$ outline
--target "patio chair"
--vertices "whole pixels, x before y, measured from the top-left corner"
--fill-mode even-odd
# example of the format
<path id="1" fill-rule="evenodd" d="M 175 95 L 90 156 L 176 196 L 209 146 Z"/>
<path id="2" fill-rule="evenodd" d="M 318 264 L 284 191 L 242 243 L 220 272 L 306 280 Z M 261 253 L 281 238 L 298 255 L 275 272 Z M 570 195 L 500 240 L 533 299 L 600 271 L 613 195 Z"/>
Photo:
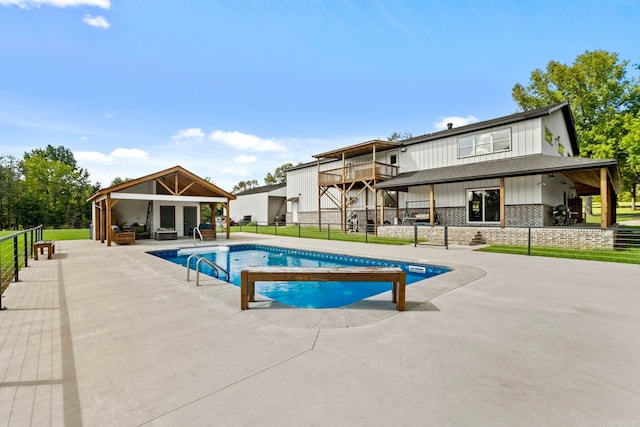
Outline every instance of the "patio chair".
<path id="1" fill-rule="evenodd" d="M 112 230 L 111 237 L 111 241 L 119 245 L 124 244 L 135 244 L 135 238 L 136 234 L 135 231 L 122 231 L 119 226 L 113 225 L 115 226 L 111 226 Z"/>

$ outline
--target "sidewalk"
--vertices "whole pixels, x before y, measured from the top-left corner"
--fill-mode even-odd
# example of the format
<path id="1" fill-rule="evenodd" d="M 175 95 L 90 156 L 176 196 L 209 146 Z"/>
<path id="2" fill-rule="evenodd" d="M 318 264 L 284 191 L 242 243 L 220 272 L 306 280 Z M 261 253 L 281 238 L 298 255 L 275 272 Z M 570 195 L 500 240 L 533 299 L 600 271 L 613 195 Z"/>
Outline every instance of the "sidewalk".
<path id="1" fill-rule="evenodd" d="M 104 425 L 353 426 L 423 425 L 456 426 L 640 425 L 640 266 L 483 253 L 464 247 L 403 247 L 233 234 L 231 242 L 253 242 L 453 266 L 455 271 L 407 288 L 407 311 L 398 313 L 386 295 L 347 308 L 326 310 L 294 309 L 264 300 L 240 312 L 239 288 L 210 278 L 201 279 L 202 287 L 186 281 L 186 269 L 149 255 L 144 251 L 193 244 L 185 241 L 149 242 L 109 247 L 94 241 L 59 241 L 54 259 L 33 261 L 21 273 L 22 281 L 9 286 L 2 301 L 10 309 L 0 313 L 0 425 L 100 426 Z"/>

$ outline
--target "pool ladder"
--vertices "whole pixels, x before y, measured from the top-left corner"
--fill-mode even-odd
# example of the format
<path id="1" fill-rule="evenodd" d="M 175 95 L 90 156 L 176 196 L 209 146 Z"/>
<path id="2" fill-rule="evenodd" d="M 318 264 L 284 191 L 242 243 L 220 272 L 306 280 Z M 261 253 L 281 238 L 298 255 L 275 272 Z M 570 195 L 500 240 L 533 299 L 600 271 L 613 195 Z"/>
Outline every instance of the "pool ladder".
<path id="1" fill-rule="evenodd" d="M 221 272 L 225 273 L 227 277 L 225 281 L 230 282 L 230 276 L 229 272 L 217 264 L 213 261 L 198 254 L 191 254 L 187 259 L 186 265 L 187 269 L 187 282 L 189 282 L 190 272 L 191 259 L 196 258 L 197 260 L 195 265 L 196 277 L 196 286 L 199 286 L 199 275 L 200 271 L 199 267 L 201 262 L 203 262 L 212 268 L 215 272 L 215 277 L 219 279 L 219 273 Z"/>

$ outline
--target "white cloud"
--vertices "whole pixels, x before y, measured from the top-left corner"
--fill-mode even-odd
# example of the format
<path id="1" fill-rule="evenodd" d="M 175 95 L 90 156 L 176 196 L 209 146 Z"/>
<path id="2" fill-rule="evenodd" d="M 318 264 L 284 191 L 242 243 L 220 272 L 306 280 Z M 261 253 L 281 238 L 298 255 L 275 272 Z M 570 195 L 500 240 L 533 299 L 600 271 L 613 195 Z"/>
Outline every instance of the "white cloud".
<path id="1" fill-rule="evenodd" d="M 113 151 L 110 155 L 111 156 L 118 159 L 131 159 L 146 160 L 148 157 L 148 153 L 142 150 L 138 149 L 132 149 L 118 148 Z"/>
<path id="2" fill-rule="evenodd" d="M 88 137 L 82 136 L 80 139 L 83 141 L 88 141 L 89 139 Z"/>
<path id="3" fill-rule="evenodd" d="M 467 125 L 478 121 L 478 119 L 471 115 L 466 116 L 468 117 L 459 117 L 455 116 L 443 117 L 439 117 L 442 119 L 438 122 L 434 123 L 435 130 L 442 130 L 447 129 L 447 124 L 452 123 L 454 127 L 459 127 Z"/>
<path id="4" fill-rule="evenodd" d="M 286 147 L 270 139 L 261 138 L 254 135 L 246 134 L 240 132 L 234 131 L 229 132 L 218 130 L 210 134 L 209 137 L 212 141 L 225 144 L 239 150 L 245 150 L 262 152 L 273 151 L 287 151 Z"/>
<path id="5" fill-rule="evenodd" d="M 108 154 L 92 151 L 80 151 L 74 152 L 74 157 L 80 162 L 97 164 L 110 165 L 115 163 L 120 160 L 147 160 L 149 156 L 147 152 L 139 149 L 135 149 L 117 148 Z"/>
<path id="6" fill-rule="evenodd" d="M 257 159 L 257 157 L 256 156 L 252 156 L 246 155 L 243 154 L 236 157 L 233 160 L 238 163 L 247 164 L 255 163 Z"/>
<path id="7" fill-rule="evenodd" d="M 73 153 L 75 158 L 78 162 L 87 163 L 108 164 L 113 163 L 113 159 L 109 157 L 109 156 L 99 152 L 89 151 L 77 151 Z"/>
<path id="8" fill-rule="evenodd" d="M 247 169 L 234 167 L 224 167 L 220 168 L 219 173 L 232 175 L 246 177 L 251 175 L 249 171 Z"/>
<path id="9" fill-rule="evenodd" d="M 197 142 L 201 141 L 205 137 L 205 133 L 199 128 L 189 128 L 187 129 L 183 129 L 178 131 L 172 138 L 177 141 L 188 141 Z"/>
<path id="10" fill-rule="evenodd" d="M 111 119 L 115 116 L 114 115 L 109 113 L 105 113 L 104 116 L 107 119 Z"/>
<path id="11" fill-rule="evenodd" d="M 87 6 L 92 7 L 98 7 L 104 9 L 109 9 L 111 6 L 111 0 L 0 0 L 0 5 L 7 6 L 17 6 L 23 9 L 39 8 L 41 6 L 51 6 L 60 8 L 69 7 Z"/>
<path id="12" fill-rule="evenodd" d="M 107 29 L 111 26 L 107 19 L 102 16 L 94 16 L 87 14 L 83 17 L 83 22 L 93 27 Z"/>

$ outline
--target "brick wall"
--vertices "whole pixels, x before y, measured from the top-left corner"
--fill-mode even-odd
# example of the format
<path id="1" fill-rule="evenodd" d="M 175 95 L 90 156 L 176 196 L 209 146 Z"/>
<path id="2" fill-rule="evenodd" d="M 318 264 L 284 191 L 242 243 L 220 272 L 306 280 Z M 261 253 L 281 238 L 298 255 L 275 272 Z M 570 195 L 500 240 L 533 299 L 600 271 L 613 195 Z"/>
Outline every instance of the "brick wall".
<path id="1" fill-rule="evenodd" d="M 531 246 L 548 246 L 577 249 L 610 249 L 614 248 L 615 230 L 610 229 L 563 227 L 548 227 L 544 228 L 531 228 Z M 522 245 L 526 246 L 528 242 L 529 228 L 521 227 L 465 227 L 447 226 L 449 244 L 456 245 L 469 245 L 476 234 L 480 232 L 487 244 Z M 444 227 L 440 227 L 418 226 L 418 237 L 435 244 L 442 244 L 444 240 Z M 412 226 L 390 226 L 378 227 L 378 236 L 413 238 L 415 230 Z"/>

